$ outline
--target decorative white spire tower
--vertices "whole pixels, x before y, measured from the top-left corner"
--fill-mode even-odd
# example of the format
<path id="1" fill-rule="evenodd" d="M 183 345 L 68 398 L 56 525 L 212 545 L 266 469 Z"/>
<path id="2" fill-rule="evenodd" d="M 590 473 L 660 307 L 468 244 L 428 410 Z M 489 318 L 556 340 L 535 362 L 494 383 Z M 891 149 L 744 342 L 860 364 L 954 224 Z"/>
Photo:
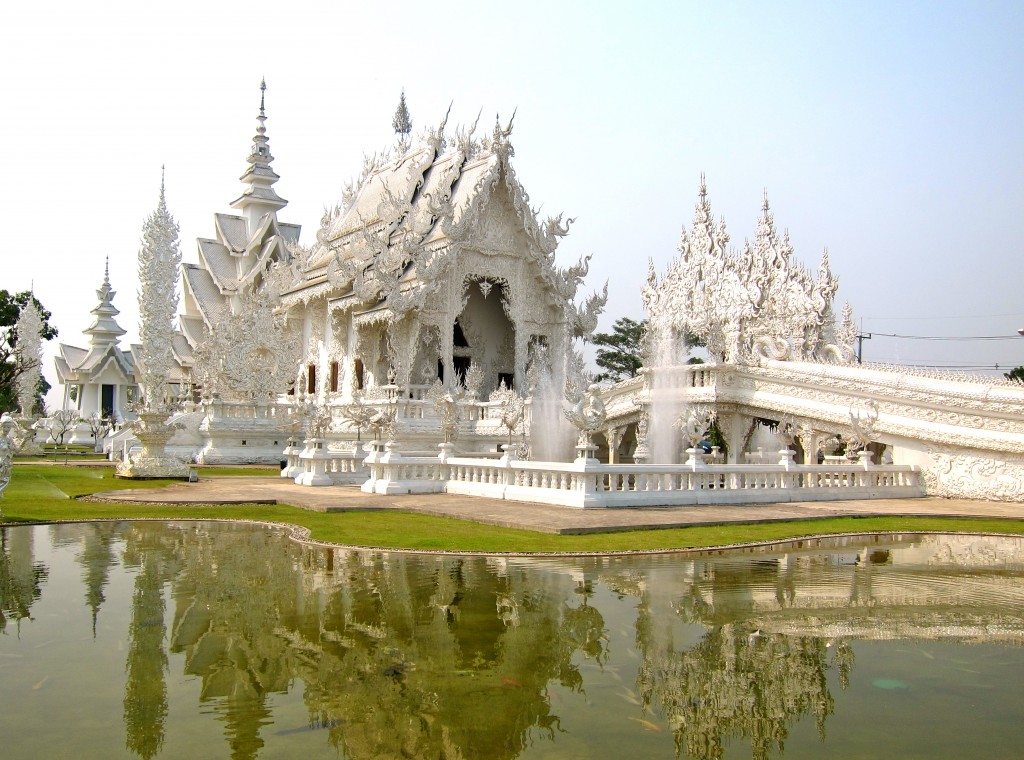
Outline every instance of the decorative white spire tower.
<path id="1" fill-rule="evenodd" d="M 261 92 L 261 100 L 256 133 L 247 161 L 250 166 L 240 178 L 247 186 L 240 197 L 230 204 L 242 213 L 246 220 L 250 234 L 255 230 L 261 218 L 267 214 L 272 214 L 276 217 L 276 212 L 287 205 L 288 201 L 278 195 L 273 186 L 280 178 L 270 166 L 274 159 L 270 151 L 266 128 L 265 99 L 266 83 L 263 79 L 260 86 Z"/>
<path id="2" fill-rule="evenodd" d="M 139 252 L 139 298 L 142 384 L 144 400 L 135 431 L 143 451 L 119 465 L 117 472 L 119 477 L 140 478 L 189 478 L 189 465 L 165 453 L 165 446 L 175 430 L 166 421 L 171 411 L 167 398 L 167 381 L 175 362 L 171 344 L 174 336 L 173 322 L 178 302 L 176 289 L 181 257 L 178 247 L 178 227 L 166 206 L 164 179 L 162 174 L 158 207 L 144 222 L 142 247 Z"/>
<path id="3" fill-rule="evenodd" d="M 158 207 L 144 222 L 142 247 L 139 252 L 139 275 L 140 285 L 139 298 L 142 383 L 146 410 L 162 411 L 166 408 L 165 400 L 166 382 L 175 363 L 172 348 L 174 331 L 173 322 L 178 305 L 177 282 L 181 256 L 178 246 L 178 226 L 166 206 L 164 178 L 162 173 Z"/>

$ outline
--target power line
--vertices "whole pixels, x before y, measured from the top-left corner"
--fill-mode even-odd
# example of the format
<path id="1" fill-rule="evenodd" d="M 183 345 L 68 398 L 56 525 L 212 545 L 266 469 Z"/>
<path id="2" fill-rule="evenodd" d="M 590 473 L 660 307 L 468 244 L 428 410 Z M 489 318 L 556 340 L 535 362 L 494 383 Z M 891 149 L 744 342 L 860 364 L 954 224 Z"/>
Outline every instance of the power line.
<path id="1" fill-rule="evenodd" d="M 1021 336 L 1017 335 L 977 336 L 928 336 L 882 333 L 873 331 L 870 335 L 905 339 L 939 341 L 963 341 L 1002 340 L 1020 340 Z"/>
<path id="2" fill-rule="evenodd" d="M 932 316 L 899 316 L 887 317 L 867 316 L 859 318 L 861 321 L 870 320 L 878 321 L 917 320 L 953 320 L 1013 317 L 1018 318 L 1024 318 L 1024 312 L 1019 312 L 1015 313 L 994 314 L 986 315 L 964 315 L 956 316 L 952 315 Z"/>

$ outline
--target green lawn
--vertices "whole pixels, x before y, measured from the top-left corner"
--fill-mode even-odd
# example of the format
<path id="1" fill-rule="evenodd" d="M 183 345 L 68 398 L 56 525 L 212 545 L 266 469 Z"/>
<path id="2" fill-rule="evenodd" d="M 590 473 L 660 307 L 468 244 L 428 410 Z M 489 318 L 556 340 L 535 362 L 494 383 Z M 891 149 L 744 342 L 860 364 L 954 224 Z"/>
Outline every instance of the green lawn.
<path id="1" fill-rule="evenodd" d="M 836 533 L 884 531 L 953 531 L 1024 534 L 1024 520 L 880 517 L 876 518 L 842 518 L 823 520 L 607 533 L 578 536 L 560 536 L 403 512 L 316 513 L 287 505 L 196 506 L 104 504 L 77 501 L 72 497 L 125 488 L 158 488 L 170 481 L 135 481 L 115 479 L 111 468 L 18 465 L 0 503 L 4 521 L 11 523 L 77 519 L 154 517 L 207 519 L 216 518 L 266 520 L 308 527 L 314 539 L 351 545 L 435 550 L 502 552 L 592 552 L 684 548 L 728 545 Z M 239 474 L 261 474 L 259 470 L 240 468 Z M 218 474 L 235 471 L 219 469 Z"/>

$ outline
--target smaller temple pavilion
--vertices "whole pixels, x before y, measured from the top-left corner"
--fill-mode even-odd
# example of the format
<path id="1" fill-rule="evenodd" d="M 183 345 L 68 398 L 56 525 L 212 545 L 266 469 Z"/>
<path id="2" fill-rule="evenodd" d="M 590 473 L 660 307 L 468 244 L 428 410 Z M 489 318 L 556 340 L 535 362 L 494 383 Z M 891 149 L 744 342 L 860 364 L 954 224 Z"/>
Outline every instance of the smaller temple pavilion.
<path id="1" fill-rule="evenodd" d="M 126 331 L 115 321 L 119 311 L 112 303 L 115 293 L 109 283 L 109 261 L 105 267 L 103 283 L 96 292 L 99 303 L 91 312 L 94 316 L 93 323 L 82 332 L 89 337 L 88 349 L 61 343 L 55 361 L 59 381 L 64 387 L 63 408 L 77 409 L 82 419 L 87 420 L 95 415 L 117 423 L 135 417 L 127 406 L 135 400 L 138 392 L 132 351 L 120 349 L 120 338 Z M 91 436 L 87 426 L 79 426 L 70 442 L 91 442 Z"/>

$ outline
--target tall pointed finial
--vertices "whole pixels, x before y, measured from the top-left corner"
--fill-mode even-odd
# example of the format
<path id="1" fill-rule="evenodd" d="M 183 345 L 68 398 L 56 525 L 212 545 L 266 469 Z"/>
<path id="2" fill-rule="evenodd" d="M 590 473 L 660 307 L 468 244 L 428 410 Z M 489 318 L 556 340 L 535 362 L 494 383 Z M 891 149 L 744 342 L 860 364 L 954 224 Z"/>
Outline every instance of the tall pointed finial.
<path id="1" fill-rule="evenodd" d="M 265 105 L 265 93 L 267 88 L 265 78 L 260 79 L 261 98 L 256 131 L 247 160 L 249 166 L 240 179 L 247 186 L 242 195 L 231 204 L 235 208 L 250 210 L 245 212 L 252 229 L 264 213 L 273 213 L 287 205 L 287 201 L 279 196 L 272 186 L 280 178 L 270 166 L 274 159 L 270 151 L 265 124 L 267 119 Z"/>
<path id="2" fill-rule="evenodd" d="M 109 280 L 109 255 L 105 258 L 105 262 L 104 285 L 108 287 L 110 283 Z"/>
<path id="3" fill-rule="evenodd" d="M 392 125 L 395 132 L 399 137 L 400 140 L 407 138 L 412 129 L 412 120 L 407 106 L 403 88 L 400 95 L 400 99 L 393 119 Z"/>

